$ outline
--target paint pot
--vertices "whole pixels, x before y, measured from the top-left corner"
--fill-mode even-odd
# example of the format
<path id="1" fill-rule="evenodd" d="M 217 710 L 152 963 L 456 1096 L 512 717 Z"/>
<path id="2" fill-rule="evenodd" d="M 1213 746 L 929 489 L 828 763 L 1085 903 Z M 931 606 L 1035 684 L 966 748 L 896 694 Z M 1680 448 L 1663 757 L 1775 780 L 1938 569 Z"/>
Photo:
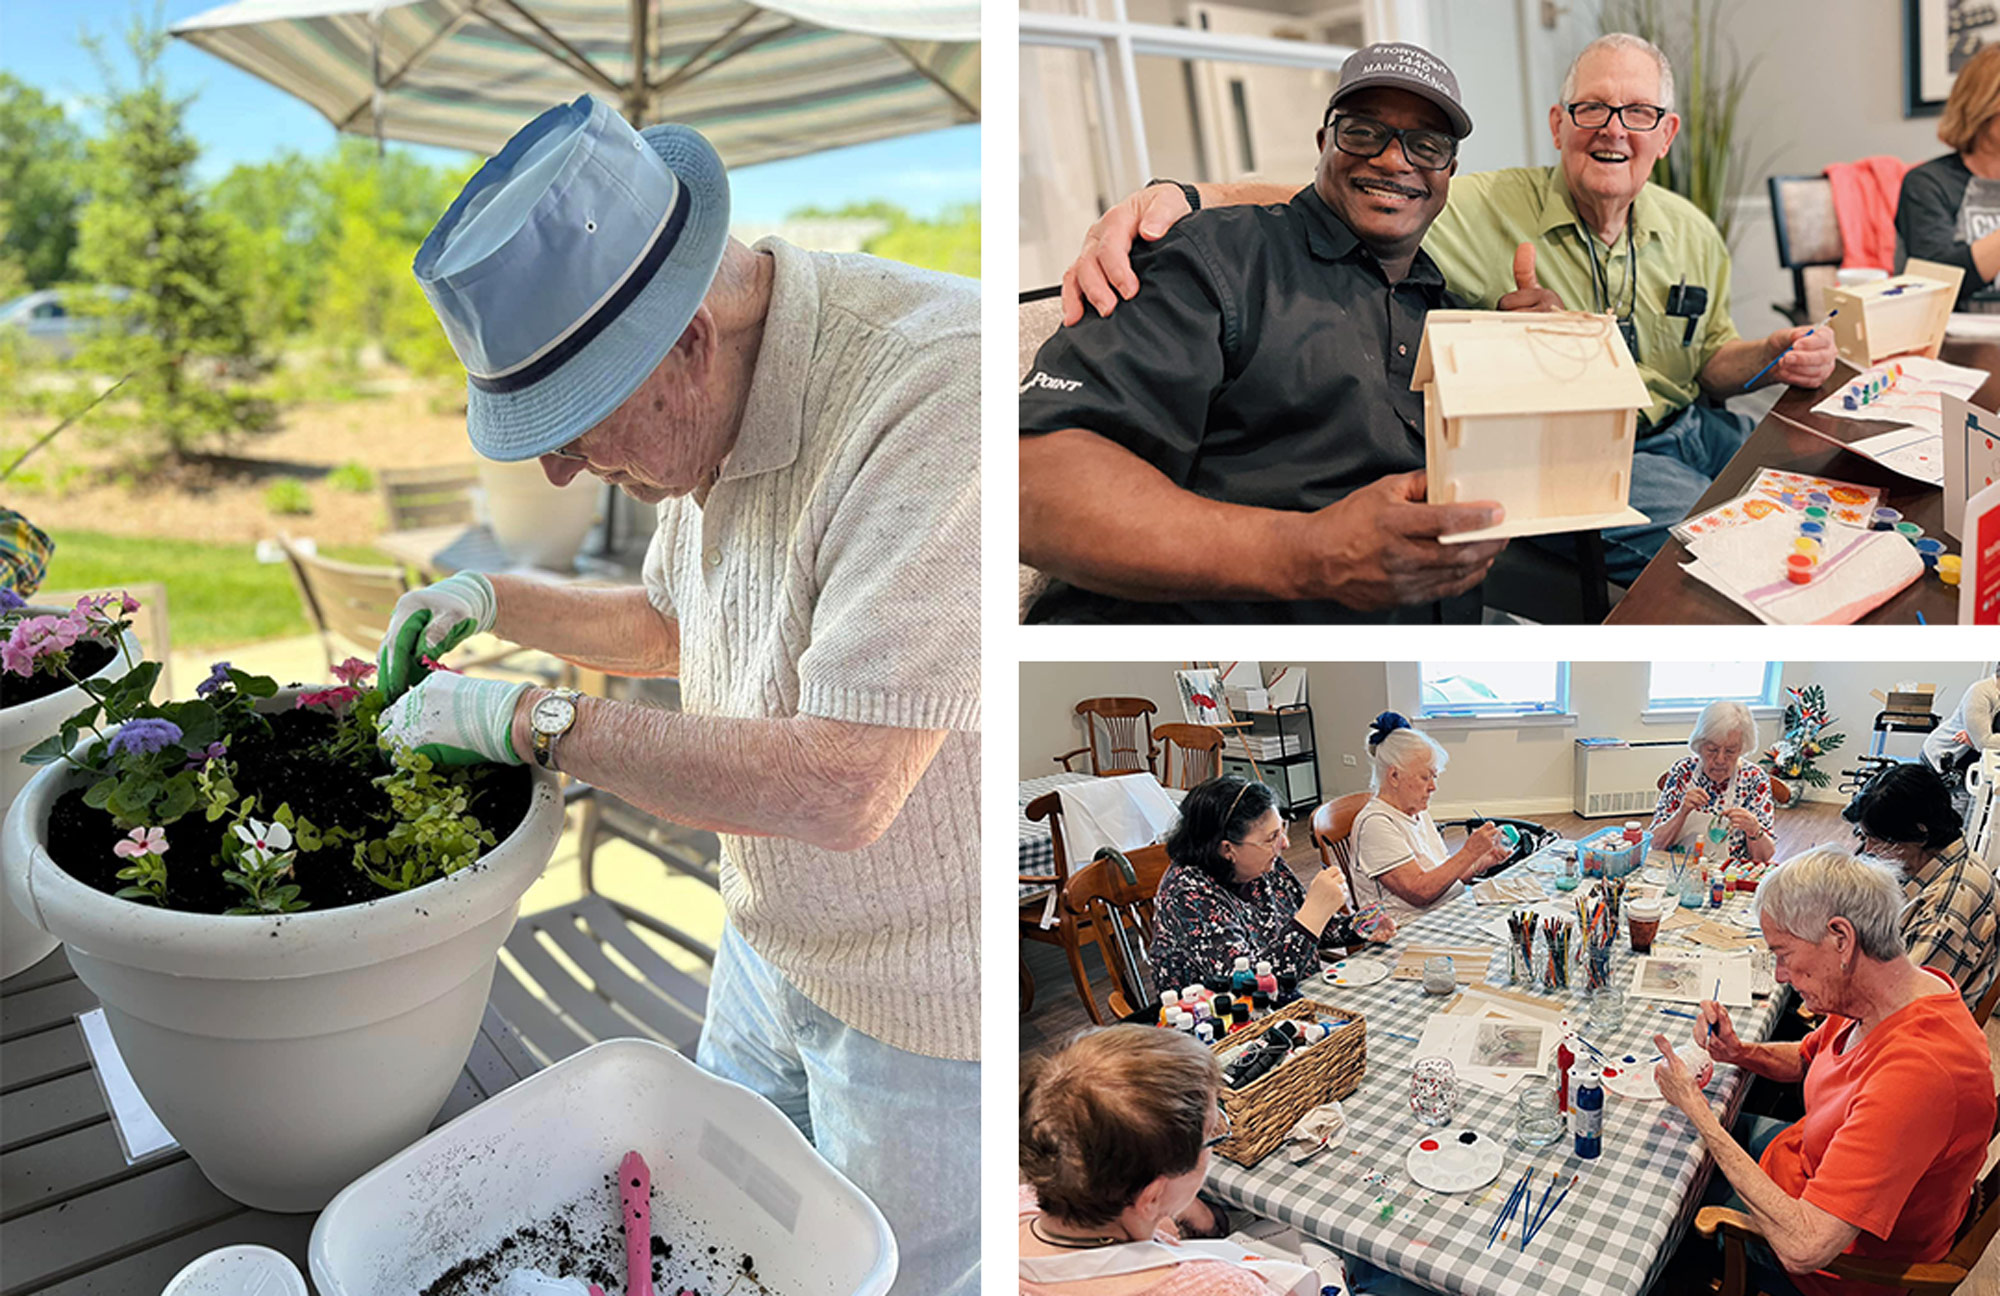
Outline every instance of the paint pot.
<path id="1" fill-rule="evenodd" d="M 1793 540 L 1793 550 L 1798 554 L 1802 554 L 1817 559 L 1821 546 L 1820 541 L 1814 537 L 1802 535 Z"/>
<path id="2" fill-rule="evenodd" d="M 1570 1070 L 1571 1101 L 1570 1106 L 1570 1127 L 1574 1140 L 1575 1154 L 1581 1159 L 1596 1159 L 1601 1153 L 1604 1095 L 1601 1070 L 1594 1062 L 1583 1060 L 1576 1063 Z"/>
<path id="3" fill-rule="evenodd" d="M 1159 1025 L 1166 1026 L 1171 1012 L 1179 1010 L 1181 1006 L 1181 996 L 1172 990 L 1161 990 L 1160 997 L 1161 1006 L 1159 1016 Z"/>
<path id="4" fill-rule="evenodd" d="M 1255 965 L 1256 981 L 1256 989 L 1275 999 L 1278 992 L 1278 986 L 1270 961 L 1260 961 Z"/>
<path id="5" fill-rule="evenodd" d="M 1230 990 L 1239 997 L 1246 995 L 1255 989 L 1255 975 L 1248 956 L 1239 956 L 1234 961 L 1233 969 L 1230 975 Z"/>
<path id="6" fill-rule="evenodd" d="M 1896 524 L 1895 531 L 1914 545 L 1923 535 L 1923 530 L 1918 524 L 1907 521 Z"/>
<path id="7" fill-rule="evenodd" d="M 1642 827 L 1638 821 L 1625 821 L 1622 826 L 1622 832 L 1624 839 L 1627 843 L 1636 843 L 1640 841 L 1643 835 Z"/>
<path id="8" fill-rule="evenodd" d="M 1786 563 L 1786 574 L 1789 581 L 1796 584 L 1805 584 L 1810 582 L 1814 560 L 1810 555 L 1795 553 L 1788 556 Z"/>
<path id="9" fill-rule="evenodd" d="M 1823 507 L 1831 506 L 1831 497 L 1826 491 L 1814 491 L 1807 493 L 1808 504 Z"/>
<path id="10" fill-rule="evenodd" d="M 1960 584 L 1962 568 L 1962 560 L 1959 555 L 1945 554 L 1939 557 L 1936 567 L 1936 573 L 1944 585 L 1956 587 Z"/>
<path id="11" fill-rule="evenodd" d="M 1829 515 L 1828 509 L 1823 506 L 1810 506 L 1803 511 L 1807 520 L 1824 523 Z"/>
<path id="12" fill-rule="evenodd" d="M 1943 542 L 1931 537 L 1925 537 L 1915 542 L 1915 546 L 1927 570 L 1935 570 L 1939 557 L 1943 554 L 1945 547 Z"/>
<path id="13" fill-rule="evenodd" d="M 1631 949 L 1634 954 L 1650 954 L 1664 911 L 1663 901 L 1650 899 L 1635 899 L 1626 904 Z"/>
<path id="14" fill-rule="evenodd" d="M 1799 526 L 1800 535 L 1818 540 L 1823 539 L 1825 531 L 1825 523 L 1820 521 L 1802 521 Z"/>
<path id="15" fill-rule="evenodd" d="M 1890 531 L 1903 520 L 1901 511 L 1888 507 L 1878 507 L 1872 512 L 1869 529 L 1879 531 Z"/>

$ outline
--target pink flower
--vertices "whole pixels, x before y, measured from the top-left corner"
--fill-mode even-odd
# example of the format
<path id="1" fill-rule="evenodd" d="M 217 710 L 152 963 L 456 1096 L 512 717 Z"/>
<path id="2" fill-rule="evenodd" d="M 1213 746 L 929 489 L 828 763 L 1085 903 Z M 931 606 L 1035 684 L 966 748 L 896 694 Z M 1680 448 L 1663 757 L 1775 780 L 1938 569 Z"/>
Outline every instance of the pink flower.
<path id="1" fill-rule="evenodd" d="M 114 847 L 114 853 L 120 857 L 137 859 L 150 854 L 163 855 L 169 849 L 163 828 L 157 827 L 142 827 L 131 830 L 126 840 L 118 842 Z"/>
<path id="2" fill-rule="evenodd" d="M 325 706 L 336 710 L 361 696 L 360 690 L 350 687 L 337 687 L 323 690 L 302 692 L 298 696 L 295 703 L 295 709 L 311 706 Z"/>
<path id="3" fill-rule="evenodd" d="M 367 681 L 375 672 L 377 664 L 355 657 L 351 657 L 342 663 L 332 668 L 332 673 L 343 685 L 359 685 Z"/>

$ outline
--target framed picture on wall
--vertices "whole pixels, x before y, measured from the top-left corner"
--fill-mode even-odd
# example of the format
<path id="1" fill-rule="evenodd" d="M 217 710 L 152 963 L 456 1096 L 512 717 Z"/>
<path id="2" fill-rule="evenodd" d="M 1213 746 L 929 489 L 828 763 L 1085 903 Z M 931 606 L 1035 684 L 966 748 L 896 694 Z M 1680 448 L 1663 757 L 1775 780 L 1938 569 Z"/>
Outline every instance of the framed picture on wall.
<path id="1" fill-rule="evenodd" d="M 1960 68 L 1985 45 L 2000 43 L 2000 4 L 1994 0 L 1905 0 L 1905 116 L 1939 116 Z"/>

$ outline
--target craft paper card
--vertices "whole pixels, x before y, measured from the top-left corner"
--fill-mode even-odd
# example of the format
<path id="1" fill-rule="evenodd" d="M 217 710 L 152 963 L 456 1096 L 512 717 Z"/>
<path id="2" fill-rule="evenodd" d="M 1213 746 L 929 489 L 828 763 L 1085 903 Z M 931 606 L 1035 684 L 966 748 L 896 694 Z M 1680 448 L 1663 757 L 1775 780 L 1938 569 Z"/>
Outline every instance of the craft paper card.
<path id="1" fill-rule="evenodd" d="M 1943 474 L 1944 532 L 1962 540 L 1965 503 L 1970 496 L 2000 480 L 2000 417 L 1960 399 L 1948 398 L 1944 401 Z"/>
<path id="2" fill-rule="evenodd" d="M 1944 478 L 1944 436 L 1918 427 L 1902 427 L 1847 444 L 1847 449 L 1871 459 L 1905 476 L 1932 486 L 1941 486 Z"/>
<path id="3" fill-rule="evenodd" d="M 1917 355 L 1905 355 L 1866 370 L 1812 408 L 1813 413 L 1839 418 L 1886 421 L 1935 432 L 1942 428 L 1941 398 L 1948 395 L 1968 400 L 1987 380 L 1986 372 Z M 1902 368 L 1901 376 L 1877 395 L 1851 409 L 1844 403 L 1854 389 L 1889 377 L 1892 365 Z"/>
<path id="4" fill-rule="evenodd" d="M 1829 495 L 1829 515 L 1833 521 L 1864 528 L 1882 497 L 1882 490 L 1825 478 L 1764 468 L 1743 495 L 1687 520 L 1672 529 L 1674 537 L 1689 545 L 1699 536 L 1787 512 L 1794 515 L 1803 511 L 1812 492 Z"/>
<path id="5" fill-rule="evenodd" d="M 1542 900 L 1545 894 L 1540 884 L 1532 879 L 1520 877 L 1505 877 L 1480 881 L 1471 890 L 1476 903 L 1483 906 L 1500 904 L 1515 905 L 1533 904 Z"/>
<path id="6" fill-rule="evenodd" d="M 1665 955 L 1635 957 L 1631 993 L 1634 997 L 1696 1004 L 1715 995 L 1725 1006 L 1751 1006 L 1751 960 L 1739 957 Z"/>
<path id="7" fill-rule="evenodd" d="M 1986 488 L 1968 500 L 1966 507 L 1959 617 L 1960 624 L 2000 625 L 2000 483 Z"/>

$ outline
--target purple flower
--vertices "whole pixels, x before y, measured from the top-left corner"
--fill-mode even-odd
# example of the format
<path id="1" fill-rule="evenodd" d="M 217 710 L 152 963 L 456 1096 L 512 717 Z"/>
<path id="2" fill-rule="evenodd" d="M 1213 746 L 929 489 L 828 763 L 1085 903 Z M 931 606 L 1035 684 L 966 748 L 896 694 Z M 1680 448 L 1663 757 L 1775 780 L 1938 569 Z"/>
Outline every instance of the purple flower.
<path id="1" fill-rule="evenodd" d="M 207 697 L 218 689 L 227 686 L 231 683 L 230 678 L 231 663 L 227 661 L 218 661 L 212 665 L 210 676 L 195 688 L 199 697 Z"/>
<path id="2" fill-rule="evenodd" d="M 185 768 L 190 770 L 199 768 L 211 761 L 223 758 L 227 752 L 226 741 L 218 741 L 208 745 L 205 750 L 192 753 Z"/>
<path id="3" fill-rule="evenodd" d="M 134 719 L 126 722 L 114 733 L 107 744 L 109 751 L 115 754 L 121 751 L 134 755 L 150 755 L 181 741 L 183 731 L 172 722 L 156 719 Z"/>
<path id="4" fill-rule="evenodd" d="M 26 606 L 26 600 L 10 587 L 0 587 L 0 613 L 15 611 Z"/>

